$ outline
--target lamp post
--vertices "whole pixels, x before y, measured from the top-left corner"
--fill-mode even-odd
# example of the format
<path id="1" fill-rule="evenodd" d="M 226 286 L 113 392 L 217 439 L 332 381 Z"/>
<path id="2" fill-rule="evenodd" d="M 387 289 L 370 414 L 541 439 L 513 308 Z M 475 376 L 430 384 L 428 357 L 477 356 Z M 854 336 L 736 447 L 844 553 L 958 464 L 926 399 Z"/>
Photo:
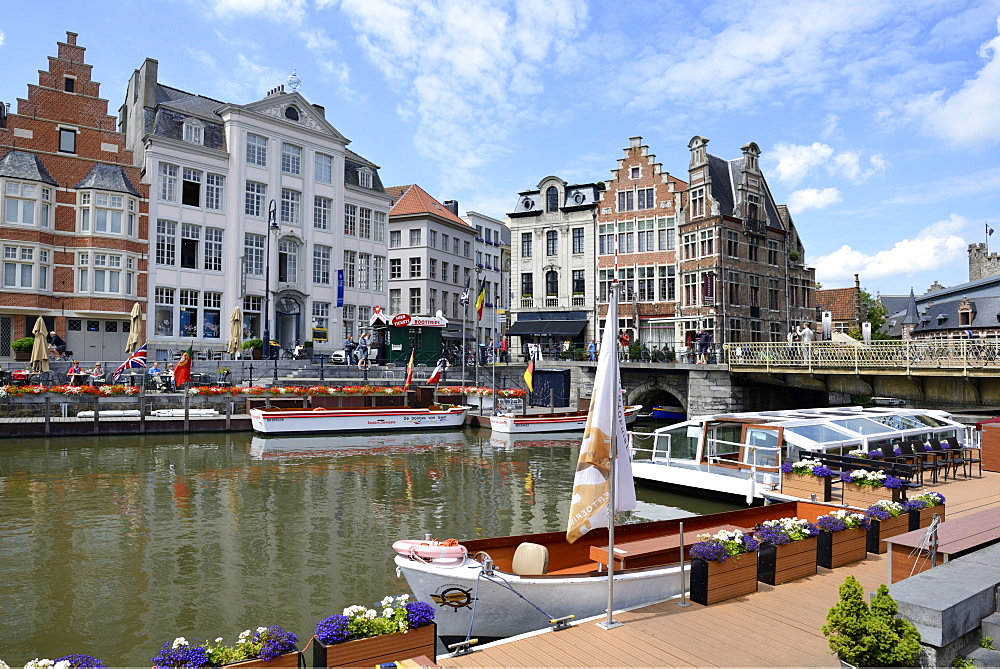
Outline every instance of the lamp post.
<path id="1" fill-rule="evenodd" d="M 272 231 L 280 229 L 277 223 L 277 207 L 276 202 L 273 198 L 268 205 L 268 225 L 266 233 L 265 266 L 264 311 L 265 319 L 264 326 L 262 351 L 265 359 L 270 359 L 271 355 L 271 321 L 270 302 L 269 298 L 270 294 L 270 240 Z"/>

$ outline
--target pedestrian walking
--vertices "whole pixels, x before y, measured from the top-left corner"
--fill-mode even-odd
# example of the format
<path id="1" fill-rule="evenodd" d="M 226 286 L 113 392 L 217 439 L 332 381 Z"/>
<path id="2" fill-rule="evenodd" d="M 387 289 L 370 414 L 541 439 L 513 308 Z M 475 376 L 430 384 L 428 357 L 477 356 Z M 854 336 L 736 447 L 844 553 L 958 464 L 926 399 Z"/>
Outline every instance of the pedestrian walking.
<path id="1" fill-rule="evenodd" d="M 597 351 L 597 348 L 595 340 L 591 339 L 587 346 L 588 358 L 589 361 L 596 361 L 597 357 L 596 355 Z"/>

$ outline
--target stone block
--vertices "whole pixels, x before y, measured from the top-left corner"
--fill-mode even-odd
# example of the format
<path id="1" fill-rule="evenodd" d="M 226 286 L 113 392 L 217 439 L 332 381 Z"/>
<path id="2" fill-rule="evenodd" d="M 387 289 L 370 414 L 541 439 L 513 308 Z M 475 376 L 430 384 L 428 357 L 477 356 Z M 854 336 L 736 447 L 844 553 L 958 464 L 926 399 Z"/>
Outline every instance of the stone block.
<path id="1" fill-rule="evenodd" d="M 978 648 L 968 655 L 968 659 L 973 661 L 976 667 L 1000 667 L 1000 651 L 983 648 Z"/>
<path id="2" fill-rule="evenodd" d="M 980 627 L 982 620 L 995 611 L 995 589 L 1000 580 L 1000 566 L 967 560 L 963 558 L 942 565 L 899 582 L 890 586 L 890 592 L 899 604 L 899 613 L 914 623 L 921 634 L 923 643 L 941 647 L 969 632 Z"/>
<path id="3" fill-rule="evenodd" d="M 992 638 L 995 644 L 1000 642 L 1000 613 L 995 613 L 982 620 L 982 636 Z"/>

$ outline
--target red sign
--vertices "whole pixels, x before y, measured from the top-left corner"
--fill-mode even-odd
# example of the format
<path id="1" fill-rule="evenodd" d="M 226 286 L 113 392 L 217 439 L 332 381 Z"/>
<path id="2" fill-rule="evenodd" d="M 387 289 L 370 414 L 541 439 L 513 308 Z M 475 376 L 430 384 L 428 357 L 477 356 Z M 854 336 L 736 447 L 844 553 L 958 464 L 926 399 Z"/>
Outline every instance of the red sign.
<path id="1" fill-rule="evenodd" d="M 391 324 L 396 327 L 404 327 L 410 324 L 411 320 L 411 316 L 408 314 L 397 314 L 391 319 Z"/>

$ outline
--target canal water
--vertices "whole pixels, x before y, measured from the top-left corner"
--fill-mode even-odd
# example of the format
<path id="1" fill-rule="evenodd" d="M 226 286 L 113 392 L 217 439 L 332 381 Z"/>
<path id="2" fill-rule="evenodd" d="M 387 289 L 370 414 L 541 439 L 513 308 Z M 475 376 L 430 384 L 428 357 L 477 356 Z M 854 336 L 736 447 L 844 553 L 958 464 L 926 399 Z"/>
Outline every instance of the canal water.
<path id="1" fill-rule="evenodd" d="M 562 530 L 565 525 L 580 439 L 549 438 L 516 441 L 467 430 L 453 433 L 261 437 L 247 433 L 4 440 L 0 452 L 0 659 L 15 667 L 37 657 L 54 659 L 72 653 L 90 653 L 110 665 L 146 666 L 162 645 L 178 637 L 234 641 L 243 629 L 279 624 L 299 635 L 303 646 L 319 621 L 353 604 L 373 604 L 384 596 L 409 591 L 404 580 L 396 577 L 391 544 L 400 538 L 472 538 Z M 732 505 L 639 487 L 639 508 L 630 514 L 632 521 L 665 519 L 728 510 Z"/>

